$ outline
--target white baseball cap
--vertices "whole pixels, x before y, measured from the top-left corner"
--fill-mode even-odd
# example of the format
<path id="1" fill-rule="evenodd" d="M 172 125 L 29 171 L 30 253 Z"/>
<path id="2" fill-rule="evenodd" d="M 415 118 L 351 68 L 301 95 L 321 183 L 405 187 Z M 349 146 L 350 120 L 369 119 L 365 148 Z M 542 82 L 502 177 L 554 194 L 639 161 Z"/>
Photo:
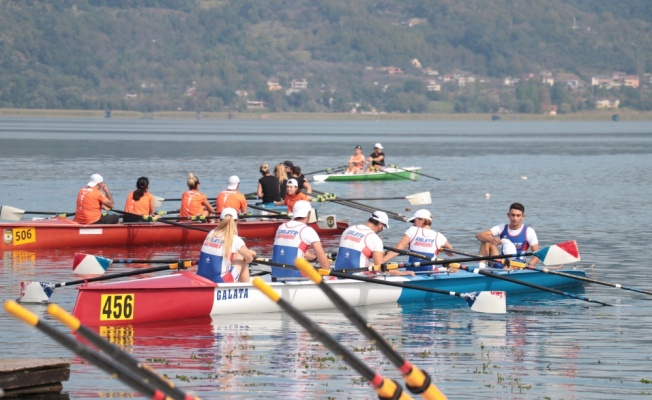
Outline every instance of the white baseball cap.
<path id="1" fill-rule="evenodd" d="M 298 183 L 296 179 L 289 179 L 286 184 L 286 186 L 291 186 L 298 187 Z"/>
<path id="2" fill-rule="evenodd" d="M 229 215 L 232 216 L 233 219 L 236 220 L 238 219 L 238 215 L 236 210 L 234 208 L 228 207 L 224 209 L 223 209 L 220 215 L 220 219 L 224 219 L 225 217 Z"/>
<path id="3" fill-rule="evenodd" d="M 375 211 L 372 215 L 371 219 L 375 220 L 382 223 L 385 227 L 385 228 L 389 229 L 388 221 L 388 217 L 386 213 L 381 211 Z"/>
<path id="4" fill-rule="evenodd" d="M 232 190 L 236 189 L 240 181 L 238 176 L 237 176 L 234 175 L 229 177 L 228 182 L 227 189 Z"/>
<path id="5" fill-rule="evenodd" d="M 296 218 L 302 218 L 307 217 L 310 213 L 312 209 L 311 204 L 307 201 L 303 200 L 299 200 L 294 204 L 293 211 L 293 217 Z"/>
<path id="6" fill-rule="evenodd" d="M 382 147 L 381 143 L 376 143 L 374 146 L 374 148 L 378 148 L 382 150 L 383 149 L 383 145 Z"/>
<path id="7" fill-rule="evenodd" d="M 414 217 L 409 218 L 408 221 L 411 222 L 418 218 L 428 219 L 426 220 L 432 221 L 432 216 L 430 212 L 428 210 L 424 209 L 420 209 L 418 210 L 417 210 L 413 216 Z"/>
<path id="8" fill-rule="evenodd" d="M 93 174 L 90 176 L 90 180 L 87 185 L 87 186 L 91 187 L 95 187 L 98 184 L 103 182 L 103 178 L 101 175 L 97 174 Z"/>

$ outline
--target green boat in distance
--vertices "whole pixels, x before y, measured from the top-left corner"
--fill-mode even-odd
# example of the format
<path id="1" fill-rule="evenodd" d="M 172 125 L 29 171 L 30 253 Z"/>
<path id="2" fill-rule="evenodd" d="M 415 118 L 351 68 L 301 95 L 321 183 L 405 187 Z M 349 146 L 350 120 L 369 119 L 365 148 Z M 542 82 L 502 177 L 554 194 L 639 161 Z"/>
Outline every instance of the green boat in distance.
<path id="1" fill-rule="evenodd" d="M 397 180 L 410 180 L 415 181 L 419 179 L 419 171 L 422 167 L 411 167 L 401 168 L 387 167 L 384 171 L 372 172 L 367 172 L 355 174 L 340 173 L 330 174 L 314 175 L 312 179 L 316 182 L 333 181 L 374 181 Z"/>

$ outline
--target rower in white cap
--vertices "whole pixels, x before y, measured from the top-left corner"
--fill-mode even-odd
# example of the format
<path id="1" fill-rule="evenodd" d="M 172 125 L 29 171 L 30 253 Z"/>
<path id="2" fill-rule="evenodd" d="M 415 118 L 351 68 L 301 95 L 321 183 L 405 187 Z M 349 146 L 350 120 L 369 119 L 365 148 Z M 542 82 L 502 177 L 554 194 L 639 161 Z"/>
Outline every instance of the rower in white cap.
<path id="1" fill-rule="evenodd" d="M 367 162 L 368 167 L 367 168 L 367 172 L 371 172 L 382 171 L 385 169 L 385 155 L 383 151 L 383 147 L 381 143 L 376 143 L 374 146 L 374 152 L 368 157 Z"/>

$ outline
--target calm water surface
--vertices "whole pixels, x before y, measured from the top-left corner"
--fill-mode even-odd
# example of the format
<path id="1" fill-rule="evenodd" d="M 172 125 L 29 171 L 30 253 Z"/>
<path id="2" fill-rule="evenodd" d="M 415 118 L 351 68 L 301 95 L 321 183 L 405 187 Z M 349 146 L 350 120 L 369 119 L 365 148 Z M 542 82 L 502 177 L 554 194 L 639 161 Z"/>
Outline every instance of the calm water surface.
<path id="1" fill-rule="evenodd" d="M 436 225 L 456 248 L 470 252 L 478 250 L 474 234 L 506 220 L 508 204 L 518 200 L 526 205 L 526 223 L 534 227 L 543 246 L 574 239 L 579 243 L 583 261 L 575 265 L 596 279 L 651 290 L 650 259 L 652 192 L 652 124 L 646 122 L 532 123 L 490 122 L 338 122 L 98 120 L 26 119 L 4 118 L 0 120 L 0 204 L 31 210 L 73 212 L 76 194 L 92 173 L 102 173 L 120 209 L 139 175 L 150 177 L 152 193 L 165 198 L 180 198 L 188 171 L 200 176 L 203 191 L 212 197 L 225 188 L 228 175 L 240 175 L 242 192 L 255 192 L 260 162 L 277 163 L 290 158 L 307 172 L 344 164 L 355 145 L 360 144 L 368 155 L 376 141 L 384 144 L 390 164 L 421 166 L 428 176 L 417 182 L 341 183 L 316 184 L 314 188 L 344 197 L 395 197 L 431 190 Z M 587 285 L 584 290 L 588 296 L 617 306 L 606 307 L 544 293 L 508 297 L 508 315 L 481 315 L 446 297 L 442 302 L 364 307 L 359 310 L 408 359 L 429 372 L 440 389 L 452 399 L 616 399 L 652 396 L 652 353 L 650 296 L 603 286 Z M 373 390 L 346 365 L 329 357 L 329 353 L 287 315 L 247 315 L 100 330 L 141 360 L 147 360 L 182 387 L 204 398 L 375 398 Z M 70 353 L 32 328 L 0 311 L 0 345 L 4 357 L 69 357 L 72 361 L 72 377 L 63 387 L 69 398 L 139 397 L 133 391 Z M 71 273 L 73 249 L 4 253 L 0 275 L 0 299 L 17 298 L 21 279 L 60 282 L 75 279 Z M 399 374 L 339 312 L 333 310 L 308 313 L 343 343 L 380 372 L 401 382 Z M 116 258 L 196 256 L 199 248 L 89 249 L 90 253 Z M 336 213 L 339 219 L 362 222 L 368 214 L 334 204 L 322 204 L 320 214 Z M 395 245 L 409 225 L 394 220 L 383 234 L 386 245 Z M 72 311 L 76 294 L 73 287 L 57 288 L 52 300 Z M 408 214 L 405 200 L 368 201 L 382 209 Z M 269 242 L 249 241 L 249 245 L 264 254 L 271 254 Z M 29 308 L 51 323 L 42 305 Z M 325 240 L 327 250 L 336 250 L 337 240 Z M 110 268 L 118 273 L 130 267 L 115 265 Z M 174 201 L 163 209 L 178 208 Z"/>

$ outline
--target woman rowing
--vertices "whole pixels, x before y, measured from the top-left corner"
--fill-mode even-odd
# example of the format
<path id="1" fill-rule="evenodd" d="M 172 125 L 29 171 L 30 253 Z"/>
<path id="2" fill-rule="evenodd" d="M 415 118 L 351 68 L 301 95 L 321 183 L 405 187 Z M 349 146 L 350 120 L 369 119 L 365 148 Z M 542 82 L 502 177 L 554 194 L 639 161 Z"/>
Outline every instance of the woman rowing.
<path id="1" fill-rule="evenodd" d="M 298 191 L 298 182 L 294 179 L 288 179 L 287 183 L 285 199 L 281 201 L 274 202 L 275 205 L 286 205 L 288 209 L 288 213 L 292 213 L 294 205 L 297 201 L 302 200 L 309 201 L 308 196 L 302 192 Z"/>
<path id="2" fill-rule="evenodd" d="M 242 238 L 237 235 L 236 219 L 238 214 L 234 208 L 225 208 L 220 215 L 220 224 L 208 234 L 202 246 L 199 261 L 197 274 L 218 283 L 249 282 L 250 278 L 248 266 L 254 259 L 256 252 L 248 249 Z"/>
<path id="3" fill-rule="evenodd" d="M 348 164 L 348 168 L 346 172 L 348 174 L 353 174 L 362 173 L 364 170 L 364 166 L 366 162 L 364 155 L 362 153 L 362 148 L 359 144 L 355 148 L 355 152 L 349 159 Z"/>
<path id="4" fill-rule="evenodd" d="M 148 191 L 149 185 L 149 181 L 147 177 L 140 177 L 136 183 L 136 190 L 130 193 L 127 198 L 124 208 L 124 211 L 134 215 L 123 215 L 123 222 L 140 222 L 144 220 L 142 216 L 153 216 L 155 213 L 155 199 Z"/>
<path id="5" fill-rule="evenodd" d="M 201 216 L 206 217 L 211 214 L 215 214 L 215 210 L 207 199 L 206 195 L 200 192 L 199 191 L 200 182 L 198 178 L 191 173 L 190 172 L 187 181 L 188 190 L 183 193 L 181 202 L 180 217 L 190 217 Z"/>
<path id="6" fill-rule="evenodd" d="M 102 215 L 102 209 L 109 210 L 114 207 L 114 201 L 108 187 L 104 182 L 102 176 L 98 174 L 93 174 L 85 187 L 78 192 L 74 221 L 81 224 L 116 224 L 119 220 L 119 215 L 115 214 L 107 215 Z"/>

